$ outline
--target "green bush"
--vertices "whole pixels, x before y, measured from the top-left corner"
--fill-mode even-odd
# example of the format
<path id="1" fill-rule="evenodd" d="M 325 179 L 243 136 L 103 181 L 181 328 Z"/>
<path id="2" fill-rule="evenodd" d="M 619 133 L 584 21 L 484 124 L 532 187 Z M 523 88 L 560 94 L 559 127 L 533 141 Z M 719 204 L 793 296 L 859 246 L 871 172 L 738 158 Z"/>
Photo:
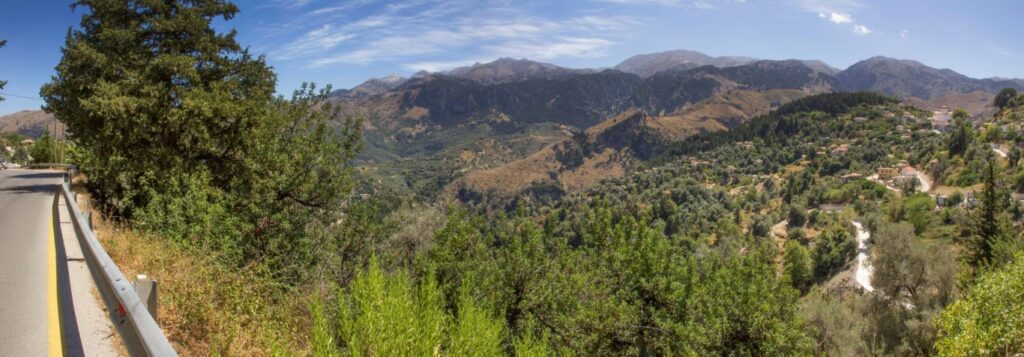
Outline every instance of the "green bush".
<path id="1" fill-rule="evenodd" d="M 942 356 L 966 356 L 970 355 L 1005 356 L 1024 351 L 1024 293 L 1024 257 L 1018 256 L 1015 262 L 1000 270 L 983 275 L 976 286 L 962 299 L 949 306 L 938 319 L 938 339 L 935 344 L 936 351 Z"/>
<path id="2" fill-rule="evenodd" d="M 850 233 L 845 229 L 838 227 L 833 227 L 826 230 L 817 237 L 813 251 L 814 271 L 815 276 L 819 279 L 825 279 L 843 267 L 854 255 L 856 248 L 856 243 Z"/>

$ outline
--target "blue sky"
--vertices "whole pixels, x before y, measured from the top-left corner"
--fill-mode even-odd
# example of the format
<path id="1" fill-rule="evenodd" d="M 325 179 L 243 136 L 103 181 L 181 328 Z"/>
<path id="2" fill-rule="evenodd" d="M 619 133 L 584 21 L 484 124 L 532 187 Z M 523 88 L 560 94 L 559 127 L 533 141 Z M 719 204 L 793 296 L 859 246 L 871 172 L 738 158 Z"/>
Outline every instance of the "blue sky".
<path id="1" fill-rule="evenodd" d="M 265 56 L 278 73 L 278 92 L 289 93 L 305 80 L 347 89 L 369 78 L 395 73 L 406 76 L 421 69 L 437 71 L 503 57 L 526 58 L 571 67 L 610 67 L 633 55 L 675 49 L 691 49 L 714 55 L 739 55 L 770 59 L 819 59 L 841 69 L 863 59 L 877 55 L 918 60 L 933 67 L 949 68 L 973 77 L 1024 77 L 1024 25 L 1018 19 L 1024 12 L 1024 0 L 961 1 L 949 0 L 912 1 L 902 0 L 537 0 L 504 1 L 500 0 L 271 0 L 236 2 L 242 11 L 234 20 L 215 24 L 220 30 L 238 29 L 240 43 Z M 0 103 L 0 115 L 26 109 L 37 109 L 43 102 L 14 96 L 38 97 L 39 87 L 52 77 L 68 27 L 77 25 L 82 9 L 73 14 L 67 2 L 49 0 L 35 1 L 4 0 L 0 7 L 0 38 L 9 40 L 7 46 L 0 49 L 0 78 L 9 82 L 3 91 L 6 100 Z"/>

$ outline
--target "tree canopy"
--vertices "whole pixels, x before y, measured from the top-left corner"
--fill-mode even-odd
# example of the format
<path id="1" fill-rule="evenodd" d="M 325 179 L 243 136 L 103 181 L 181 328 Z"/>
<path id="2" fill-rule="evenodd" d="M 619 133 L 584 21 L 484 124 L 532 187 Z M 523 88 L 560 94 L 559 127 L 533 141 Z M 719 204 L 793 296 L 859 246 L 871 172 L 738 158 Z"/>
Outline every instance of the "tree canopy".
<path id="1" fill-rule="evenodd" d="M 115 216 L 130 219 L 140 227 L 212 248 L 234 262 L 257 261 L 272 263 L 276 274 L 293 275 L 312 263 L 313 234 L 340 218 L 342 201 L 353 187 L 346 164 L 360 148 L 359 120 L 341 117 L 335 107 L 324 103 L 329 90 L 309 85 L 297 90 L 290 100 L 273 96 L 276 76 L 262 57 L 254 57 L 235 41 L 235 32 L 219 33 L 211 25 L 216 19 L 231 20 L 239 9 L 228 1 L 119 1 L 81 0 L 73 5 L 86 8 L 79 28 L 69 31 L 55 77 L 41 89 L 46 106 L 67 128 L 82 151 L 80 167 L 88 176 L 87 186 L 100 208 Z"/>

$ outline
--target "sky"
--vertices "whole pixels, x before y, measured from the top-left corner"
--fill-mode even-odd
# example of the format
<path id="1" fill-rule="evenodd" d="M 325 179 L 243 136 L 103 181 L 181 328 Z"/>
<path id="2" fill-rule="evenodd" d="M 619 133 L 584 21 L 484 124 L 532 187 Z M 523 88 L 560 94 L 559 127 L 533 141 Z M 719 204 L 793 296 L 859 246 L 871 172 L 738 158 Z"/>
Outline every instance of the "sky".
<path id="1" fill-rule="evenodd" d="M 278 74 L 278 93 L 288 94 L 306 81 L 348 89 L 370 78 L 395 74 L 407 76 L 419 70 L 438 71 L 504 57 L 523 58 L 575 68 L 608 68 L 634 55 L 677 49 L 694 50 L 717 56 L 731 55 L 770 59 L 818 59 L 841 69 L 874 55 L 913 59 L 933 67 L 948 68 L 975 78 L 999 77 L 1024 78 L 1024 29 L 1018 17 L 1024 13 L 1024 0 L 963 1 L 959 0 L 522 0 L 272 0 L 258 1 L 238 0 L 241 12 L 229 21 L 215 21 L 218 31 L 238 30 L 238 41 L 255 53 L 264 55 Z M 9 81 L 1 92 L 0 115 L 41 107 L 39 88 L 53 76 L 68 29 L 78 25 L 84 9 L 72 10 L 68 2 L 51 0 L 24 1 L 0 0 L 0 38 L 9 41 L 0 51 L 0 79 Z"/>

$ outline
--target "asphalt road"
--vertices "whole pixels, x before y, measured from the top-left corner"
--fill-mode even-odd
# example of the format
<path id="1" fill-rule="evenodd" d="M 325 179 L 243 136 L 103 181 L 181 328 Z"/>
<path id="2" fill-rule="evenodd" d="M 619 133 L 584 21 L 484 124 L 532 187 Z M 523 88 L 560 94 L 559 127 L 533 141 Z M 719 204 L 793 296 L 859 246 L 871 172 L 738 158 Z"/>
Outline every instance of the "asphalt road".
<path id="1" fill-rule="evenodd" d="M 60 338 L 54 339 L 55 331 L 61 330 L 54 324 L 56 300 L 56 262 L 53 238 L 53 204 L 55 195 L 62 181 L 62 172 L 8 169 L 0 171 L 0 356 L 44 356 L 50 354 L 55 342 L 60 347 Z"/>

